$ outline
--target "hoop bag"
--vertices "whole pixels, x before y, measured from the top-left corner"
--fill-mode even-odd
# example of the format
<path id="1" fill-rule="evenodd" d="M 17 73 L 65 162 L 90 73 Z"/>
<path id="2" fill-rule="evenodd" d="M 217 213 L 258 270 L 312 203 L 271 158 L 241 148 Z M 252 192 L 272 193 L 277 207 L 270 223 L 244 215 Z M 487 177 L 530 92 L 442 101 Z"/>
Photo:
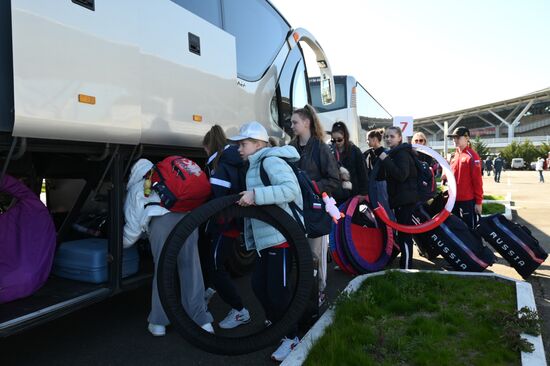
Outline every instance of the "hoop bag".
<path id="1" fill-rule="evenodd" d="M 457 271 L 480 272 L 494 263 L 495 258 L 493 253 L 490 248 L 484 245 L 479 235 L 468 227 L 460 218 L 451 214 L 447 219 L 436 228 L 424 233 L 414 235 L 415 241 L 420 242 L 423 247 L 430 247 L 439 254 Z M 413 215 L 413 221 L 418 223 L 429 220 L 431 216 L 421 204 Z"/>
<path id="2" fill-rule="evenodd" d="M 40 200 L 38 196 L 18 180 L 5 174 L 0 183 L 0 191 L 8 193 L 16 199 L 16 203 L 0 215 L 0 304 L 31 295 L 45 283 L 52 267 L 56 245 L 56 230 L 52 219 L 46 207 Z"/>
<path id="3" fill-rule="evenodd" d="M 151 174 L 151 188 L 157 192 L 161 200 L 161 205 L 167 209 L 174 212 L 188 212 L 196 208 L 208 200 L 211 193 L 210 183 L 206 175 L 194 161 L 180 156 L 170 156 L 154 165 Z"/>
<path id="4" fill-rule="evenodd" d="M 533 237 L 528 228 L 522 225 L 510 221 L 500 214 L 493 215 L 481 218 L 476 229 L 491 246 L 515 269 L 523 278 L 527 278 L 533 272 L 544 262 L 548 255 L 540 245 L 537 239 Z"/>

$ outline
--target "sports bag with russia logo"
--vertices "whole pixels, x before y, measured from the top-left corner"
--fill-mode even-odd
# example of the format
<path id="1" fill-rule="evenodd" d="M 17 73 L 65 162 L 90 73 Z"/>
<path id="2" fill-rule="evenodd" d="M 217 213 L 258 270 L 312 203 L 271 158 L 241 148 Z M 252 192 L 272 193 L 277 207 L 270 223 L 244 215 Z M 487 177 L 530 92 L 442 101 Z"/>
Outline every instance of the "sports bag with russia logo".
<path id="1" fill-rule="evenodd" d="M 151 189 L 157 192 L 161 200 L 161 205 L 167 209 L 174 212 L 188 212 L 199 206 L 209 199 L 211 192 L 210 183 L 206 175 L 194 161 L 180 156 L 169 156 L 153 166 L 152 170 L 148 173 L 151 184 Z"/>

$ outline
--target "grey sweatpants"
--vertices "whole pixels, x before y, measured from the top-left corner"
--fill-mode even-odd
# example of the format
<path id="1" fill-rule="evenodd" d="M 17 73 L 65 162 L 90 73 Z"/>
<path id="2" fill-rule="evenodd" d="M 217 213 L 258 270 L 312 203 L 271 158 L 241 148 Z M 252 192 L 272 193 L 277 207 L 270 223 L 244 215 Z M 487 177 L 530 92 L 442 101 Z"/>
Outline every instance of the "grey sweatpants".
<path id="1" fill-rule="evenodd" d="M 204 285 L 197 244 L 198 238 L 198 232 L 196 229 L 186 240 L 178 256 L 177 263 L 178 273 L 181 286 L 181 304 L 191 319 L 200 326 L 213 321 L 213 318 L 208 311 L 206 302 L 204 296 Z M 162 216 L 152 217 L 149 227 L 149 238 L 152 253 L 155 265 L 155 272 L 153 280 L 151 311 L 148 318 L 149 323 L 160 325 L 168 325 L 169 321 L 162 307 L 159 296 L 157 285 L 157 276 L 158 264 L 163 246 L 168 236 L 177 223 L 187 214 L 183 213 L 175 213 L 171 212 Z"/>
<path id="2" fill-rule="evenodd" d="M 326 288 L 327 272 L 327 255 L 328 251 L 329 235 L 325 235 L 320 237 L 307 239 L 311 248 L 313 257 L 318 260 L 319 268 L 318 266 L 319 291 L 323 292 Z"/>

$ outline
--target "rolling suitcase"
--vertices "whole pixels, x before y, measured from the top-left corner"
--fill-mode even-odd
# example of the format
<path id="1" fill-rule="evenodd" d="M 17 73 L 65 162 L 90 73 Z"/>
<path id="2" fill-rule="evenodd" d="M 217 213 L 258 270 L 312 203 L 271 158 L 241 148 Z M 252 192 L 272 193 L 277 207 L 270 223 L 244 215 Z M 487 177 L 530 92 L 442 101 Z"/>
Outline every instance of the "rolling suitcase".
<path id="1" fill-rule="evenodd" d="M 86 282 L 95 283 L 102 283 L 107 281 L 108 277 L 108 243 L 106 239 L 94 238 L 91 238 L 61 243 L 55 255 L 52 273 L 59 277 Z M 139 254 L 136 245 L 123 250 L 122 277 L 126 277 L 136 273 L 139 268 Z"/>
<path id="2" fill-rule="evenodd" d="M 524 279 L 530 275 L 544 262 L 548 255 L 540 245 L 537 239 L 533 237 L 529 229 L 524 226 L 510 221 L 500 214 L 493 215 L 481 218 L 476 229 L 482 236 Z"/>
<path id="3" fill-rule="evenodd" d="M 432 230 L 425 233 L 414 235 L 415 241 L 424 247 L 430 248 L 431 253 L 436 254 L 440 254 L 456 271 L 477 272 L 482 271 L 494 263 L 495 257 L 490 248 L 484 245 L 479 235 L 468 227 L 460 218 L 451 214 L 441 225 Z M 413 217 L 413 221 L 419 222 L 423 222 L 429 219 L 430 215 L 421 206 Z"/>

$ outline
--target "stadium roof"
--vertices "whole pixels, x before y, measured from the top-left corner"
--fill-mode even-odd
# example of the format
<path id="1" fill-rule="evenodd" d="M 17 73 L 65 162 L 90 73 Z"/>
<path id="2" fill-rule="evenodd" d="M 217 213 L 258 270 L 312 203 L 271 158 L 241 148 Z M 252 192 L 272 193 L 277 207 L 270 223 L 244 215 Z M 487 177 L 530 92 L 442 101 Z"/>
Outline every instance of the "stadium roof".
<path id="1" fill-rule="evenodd" d="M 472 123 L 477 124 L 481 123 L 485 125 L 499 125 L 503 123 L 510 124 L 517 123 L 527 111 L 537 109 L 547 109 L 550 105 L 550 87 L 514 98 L 452 112 L 415 119 L 414 122 L 415 128 L 424 128 L 436 125 L 442 128 L 441 125 L 446 120 L 449 124 L 449 130 L 459 123 L 468 125 Z"/>

